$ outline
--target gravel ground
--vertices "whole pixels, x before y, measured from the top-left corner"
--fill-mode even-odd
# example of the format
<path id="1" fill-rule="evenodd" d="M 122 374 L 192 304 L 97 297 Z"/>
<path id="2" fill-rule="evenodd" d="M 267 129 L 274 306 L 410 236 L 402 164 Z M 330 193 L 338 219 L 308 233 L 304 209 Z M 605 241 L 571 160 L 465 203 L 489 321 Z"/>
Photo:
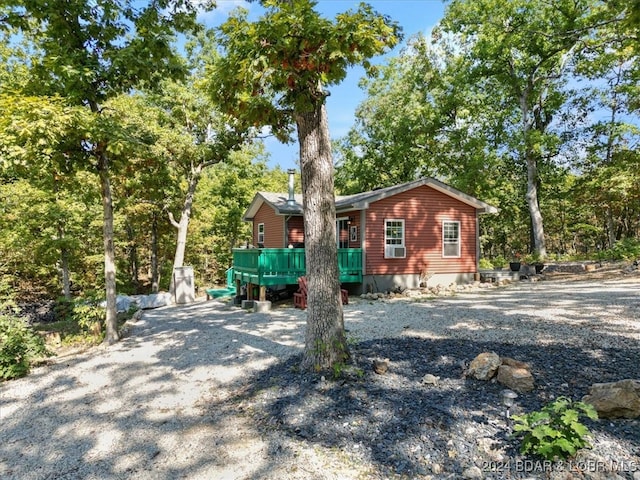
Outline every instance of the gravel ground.
<path id="1" fill-rule="evenodd" d="M 500 399 L 501 385 L 462 378 L 464 364 L 485 350 L 531 363 L 537 387 L 532 393 L 520 395 L 516 411 L 530 411 L 563 394 L 579 400 L 593 383 L 640 377 L 640 277 L 636 274 L 595 282 L 523 282 L 505 287 L 462 292 L 453 296 L 367 301 L 352 297 L 344 312 L 354 363 L 337 380 L 304 374 L 296 370 L 304 338 L 305 313 L 283 304 L 264 314 L 250 313 L 213 301 L 147 311 L 116 346 L 56 358 L 51 364 L 36 368 L 29 377 L 0 384 L 0 479 L 117 479 L 349 479 L 422 478 L 640 479 L 640 420 L 603 420 L 591 423 L 594 446 L 571 464 L 549 466 L 527 463 L 519 456 Z M 377 358 L 389 358 L 389 369 L 385 375 L 374 374 L 370 364 Z M 441 377 L 435 386 L 421 382 L 426 373 Z"/>

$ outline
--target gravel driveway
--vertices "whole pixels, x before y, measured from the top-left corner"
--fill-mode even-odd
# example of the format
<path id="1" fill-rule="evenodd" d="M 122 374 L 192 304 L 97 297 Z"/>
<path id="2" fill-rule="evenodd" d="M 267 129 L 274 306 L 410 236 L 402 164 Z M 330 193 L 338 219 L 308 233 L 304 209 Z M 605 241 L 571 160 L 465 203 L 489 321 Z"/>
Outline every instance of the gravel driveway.
<path id="1" fill-rule="evenodd" d="M 356 361 L 362 370 L 359 377 L 338 382 L 317 380 L 295 371 L 296 357 L 303 347 L 305 312 L 281 305 L 266 313 L 251 313 L 213 301 L 146 311 L 124 340 L 109 348 L 99 347 L 78 355 L 56 358 L 52 364 L 37 368 L 27 378 L 0 384 L 0 478 L 7 479 L 178 479 L 278 479 L 381 478 L 395 475 L 404 478 L 458 478 L 481 460 L 474 442 L 478 437 L 498 439 L 505 427 L 496 398 L 500 386 L 460 380 L 460 363 L 489 348 L 532 363 L 539 388 L 521 404 L 532 407 L 560 393 L 580 399 L 590 382 L 640 376 L 640 277 L 636 275 L 602 282 L 542 282 L 463 292 L 454 296 L 367 301 L 353 297 L 345 310 L 345 321 Z M 594 454 L 637 464 L 639 472 L 629 469 L 602 478 L 640 478 L 640 422 L 616 421 L 596 434 Z M 447 406 L 447 424 L 420 420 L 422 431 L 383 416 L 404 417 L 393 408 L 406 402 L 409 410 L 417 398 L 429 394 L 438 395 L 439 408 L 426 411 L 431 420 Z M 383 408 L 378 416 L 369 413 L 383 396 L 409 385 L 413 396 L 398 397 L 395 407 Z M 370 372 L 370 358 L 390 357 L 389 375 L 380 376 Z M 342 404 L 353 408 L 354 397 L 363 415 L 345 420 L 339 414 Z M 416 385 L 425 373 L 435 373 L 443 379 L 440 387 Z M 494 472 L 476 478 L 525 478 Z M 447 448 L 455 460 L 439 457 L 441 448 Z M 473 419 L 468 414 L 481 410 L 483 420 Z M 338 432 L 344 421 L 349 425 L 349 434 Z M 426 350 L 431 353 L 416 360 L 414 353 Z M 455 443 L 468 445 L 457 452 Z M 551 478 L 546 474 L 526 478 Z"/>

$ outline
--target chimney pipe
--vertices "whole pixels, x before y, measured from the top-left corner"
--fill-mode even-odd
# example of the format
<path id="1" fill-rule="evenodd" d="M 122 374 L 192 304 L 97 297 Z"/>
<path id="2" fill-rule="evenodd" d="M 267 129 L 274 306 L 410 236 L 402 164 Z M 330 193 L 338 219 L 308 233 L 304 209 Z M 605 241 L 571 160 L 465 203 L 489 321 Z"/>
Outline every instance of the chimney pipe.
<path id="1" fill-rule="evenodd" d="M 293 169 L 288 169 L 287 172 L 289 174 L 288 185 L 288 197 L 287 204 L 290 205 L 294 205 L 295 203 L 294 190 L 294 176 L 297 170 Z"/>

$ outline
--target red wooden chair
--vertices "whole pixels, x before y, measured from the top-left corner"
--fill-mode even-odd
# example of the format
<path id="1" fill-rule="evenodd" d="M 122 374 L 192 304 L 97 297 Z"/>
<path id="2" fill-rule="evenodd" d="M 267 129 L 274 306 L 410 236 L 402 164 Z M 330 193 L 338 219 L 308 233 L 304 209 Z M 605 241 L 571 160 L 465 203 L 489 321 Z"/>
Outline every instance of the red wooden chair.
<path id="1" fill-rule="evenodd" d="M 298 277 L 298 282 L 299 288 L 298 292 L 294 292 L 294 307 L 297 308 L 306 309 L 307 305 L 307 298 L 308 288 L 306 276 Z M 343 304 L 348 304 L 348 291 L 345 289 L 341 289 L 341 299 Z"/>
<path id="2" fill-rule="evenodd" d="M 303 276 L 298 278 L 298 282 L 299 288 L 298 292 L 294 292 L 294 307 L 297 308 L 306 309 L 307 303 L 307 280 L 305 276 Z"/>
<path id="3" fill-rule="evenodd" d="M 342 304 L 344 305 L 348 304 L 348 291 L 345 289 L 341 289 L 341 294 Z"/>

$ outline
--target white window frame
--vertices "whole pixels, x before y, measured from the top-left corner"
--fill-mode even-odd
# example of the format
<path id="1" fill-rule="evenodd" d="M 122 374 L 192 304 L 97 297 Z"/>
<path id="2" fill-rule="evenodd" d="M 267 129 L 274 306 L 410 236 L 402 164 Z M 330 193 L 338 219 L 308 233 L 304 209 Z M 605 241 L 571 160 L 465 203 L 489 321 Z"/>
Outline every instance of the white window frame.
<path id="1" fill-rule="evenodd" d="M 257 243 L 259 244 L 263 244 L 264 246 L 265 230 L 265 224 L 260 222 L 257 226 Z"/>
<path id="2" fill-rule="evenodd" d="M 452 220 L 445 220 L 442 224 L 442 258 L 461 258 L 461 234 L 460 221 Z M 447 226 L 452 224 L 456 225 L 457 231 L 457 238 L 455 242 L 448 240 L 446 234 Z M 457 254 L 453 255 L 448 255 L 446 252 L 446 245 L 457 245 Z"/>
<path id="3" fill-rule="evenodd" d="M 384 219 L 384 258 L 406 258 L 406 249 L 405 240 L 406 236 L 405 221 L 404 219 L 390 218 L 392 219 Z M 397 223 L 401 228 L 401 236 L 398 238 L 388 236 L 388 229 L 390 223 Z M 404 255 L 401 256 L 389 255 L 388 252 L 392 248 L 404 248 Z M 395 243 L 398 239 L 401 243 Z"/>

